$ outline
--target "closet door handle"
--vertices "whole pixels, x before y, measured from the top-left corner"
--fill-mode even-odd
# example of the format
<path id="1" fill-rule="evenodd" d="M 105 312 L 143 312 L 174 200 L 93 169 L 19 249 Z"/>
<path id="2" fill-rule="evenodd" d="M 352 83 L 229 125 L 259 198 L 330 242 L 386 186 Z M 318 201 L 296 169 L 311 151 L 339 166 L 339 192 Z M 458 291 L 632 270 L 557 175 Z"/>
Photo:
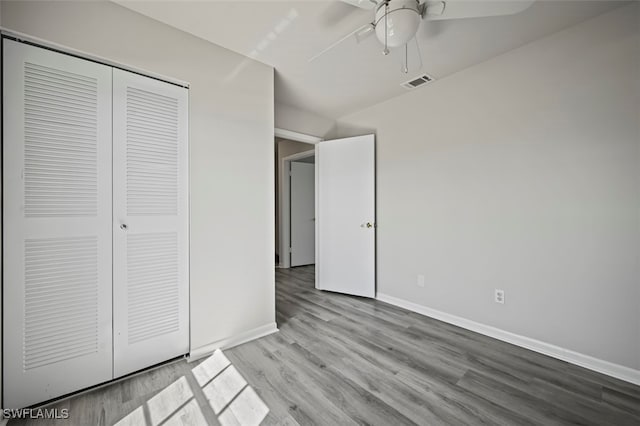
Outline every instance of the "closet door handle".
<path id="1" fill-rule="evenodd" d="M 122 230 L 127 230 L 127 225 L 125 224 L 121 224 L 120 227 Z"/>

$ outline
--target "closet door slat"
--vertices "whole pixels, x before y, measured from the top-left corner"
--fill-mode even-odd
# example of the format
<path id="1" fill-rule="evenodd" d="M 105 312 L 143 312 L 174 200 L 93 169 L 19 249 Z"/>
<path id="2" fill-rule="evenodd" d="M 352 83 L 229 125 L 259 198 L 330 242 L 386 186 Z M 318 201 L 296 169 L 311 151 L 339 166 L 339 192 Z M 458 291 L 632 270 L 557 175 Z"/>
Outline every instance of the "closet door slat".
<path id="1" fill-rule="evenodd" d="M 111 67 L 10 40 L 5 39 L 3 53 L 4 105 L 3 112 L 4 264 L 3 307 L 4 311 L 3 336 L 4 408 L 18 408 L 41 402 L 112 379 L 112 234 L 112 202 Z"/>
<path id="2" fill-rule="evenodd" d="M 113 78 L 114 108 L 114 293 L 114 372 L 117 377 L 186 353 L 189 349 L 188 274 L 188 93 L 187 89 L 135 74 L 115 69 Z"/>

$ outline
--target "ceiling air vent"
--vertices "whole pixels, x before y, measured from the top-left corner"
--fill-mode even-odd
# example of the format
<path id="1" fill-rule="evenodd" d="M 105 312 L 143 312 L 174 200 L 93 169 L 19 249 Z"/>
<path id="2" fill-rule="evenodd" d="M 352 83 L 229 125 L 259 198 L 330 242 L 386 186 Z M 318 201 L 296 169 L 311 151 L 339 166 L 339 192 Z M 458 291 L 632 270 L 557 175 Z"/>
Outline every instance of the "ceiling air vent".
<path id="1" fill-rule="evenodd" d="M 432 77 L 426 74 L 423 74 L 423 75 L 401 84 L 404 88 L 409 89 L 414 89 L 425 84 L 430 82 L 434 80 L 433 79 Z"/>

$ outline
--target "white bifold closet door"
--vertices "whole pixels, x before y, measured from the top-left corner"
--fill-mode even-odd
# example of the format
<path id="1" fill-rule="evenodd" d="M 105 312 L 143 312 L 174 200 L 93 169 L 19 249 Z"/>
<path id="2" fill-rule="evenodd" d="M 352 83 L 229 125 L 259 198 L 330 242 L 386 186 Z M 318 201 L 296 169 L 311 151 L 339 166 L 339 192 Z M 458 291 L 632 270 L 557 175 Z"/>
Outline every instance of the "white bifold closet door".
<path id="1" fill-rule="evenodd" d="M 114 277 L 113 296 L 114 340 L 114 378 L 166 360 L 187 353 L 189 349 L 188 266 L 188 89 L 118 69 L 113 69 L 113 225 Z"/>
<path id="2" fill-rule="evenodd" d="M 112 68 L 58 53 L 5 39 L 3 49 L 3 174 L 4 204 L 3 227 L 4 260 L 3 283 L 3 370 L 4 408 L 15 408 L 27 406 L 112 379 L 112 136 L 111 132 L 112 86 Z"/>

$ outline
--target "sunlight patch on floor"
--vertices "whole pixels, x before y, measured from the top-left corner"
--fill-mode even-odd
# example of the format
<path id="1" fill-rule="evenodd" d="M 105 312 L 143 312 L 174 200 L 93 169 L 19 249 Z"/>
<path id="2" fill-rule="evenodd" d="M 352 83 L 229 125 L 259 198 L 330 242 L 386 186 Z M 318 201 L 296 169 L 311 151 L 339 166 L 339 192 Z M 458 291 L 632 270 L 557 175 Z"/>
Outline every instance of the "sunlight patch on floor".
<path id="1" fill-rule="evenodd" d="M 259 425 L 269 412 L 269 409 L 256 393 L 250 386 L 246 386 L 242 391 L 227 407 L 218 417 L 220 423 L 224 426 L 240 425 L 244 426 L 255 425 Z"/>
<path id="2" fill-rule="evenodd" d="M 220 350 L 216 350 L 212 355 L 191 370 L 192 379 L 182 376 L 116 423 L 115 426 L 132 426 L 213 425 L 220 424 L 224 426 L 258 426 L 268 415 L 269 409 L 254 390 Z M 206 416 L 210 418 L 215 414 L 215 421 L 207 421 Z M 198 385 L 194 387 L 193 378 Z"/>
<path id="3" fill-rule="evenodd" d="M 158 426 L 175 412 L 183 405 L 193 398 L 193 393 L 186 378 L 184 375 L 147 401 L 151 422 L 151 426 Z"/>
<path id="4" fill-rule="evenodd" d="M 114 425 L 119 426 L 132 426 L 145 425 L 147 424 L 145 419 L 144 410 L 142 406 L 140 406 Z"/>
<path id="5" fill-rule="evenodd" d="M 269 412 L 268 408 L 242 376 L 221 351 L 217 350 L 206 360 L 194 369 L 204 365 L 196 374 L 194 370 L 194 376 L 201 376 L 199 382 L 203 387 L 203 391 L 211 407 L 223 426 L 239 425 L 244 426 L 259 425 Z"/>
<path id="6" fill-rule="evenodd" d="M 239 393 L 243 390 L 247 383 L 234 366 L 229 366 L 202 389 L 216 415 L 219 415 L 226 406 L 230 404 Z"/>
<path id="7" fill-rule="evenodd" d="M 192 399 L 172 415 L 166 422 L 162 423 L 162 426 L 206 425 L 207 422 L 196 400 Z"/>
<path id="8" fill-rule="evenodd" d="M 208 358 L 192 369 L 192 373 L 196 379 L 200 387 L 204 386 L 231 364 L 224 354 L 219 349 L 210 356 Z"/>

